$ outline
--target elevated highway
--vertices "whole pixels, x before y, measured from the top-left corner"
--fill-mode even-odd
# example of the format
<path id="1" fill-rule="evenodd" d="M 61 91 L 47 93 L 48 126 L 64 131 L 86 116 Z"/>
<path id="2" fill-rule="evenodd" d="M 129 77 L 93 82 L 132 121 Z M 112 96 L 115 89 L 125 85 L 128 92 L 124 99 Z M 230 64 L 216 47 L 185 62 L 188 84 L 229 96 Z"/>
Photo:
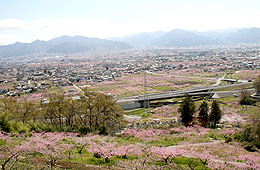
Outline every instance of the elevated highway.
<path id="1" fill-rule="evenodd" d="M 117 102 L 121 107 L 122 108 L 126 110 L 131 109 L 146 107 L 147 107 L 149 102 L 152 101 L 167 99 L 170 99 L 184 97 L 186 94 L 190 96 L 209 96 L 209 97 L 213 96 L 216 92 L 213 91 L 215 90 L 228 88 L 241 86 L 253 84 L 250 82 L 241 82 L 243 83 L 228 85 L 219 85 L 204 87 L 191 88 L 189 89 L 172 91 L 157 93 L 147 94 L 134 96 L 122 98 L 118 99 Z M 228 94 L 232 96 L 232 94 L 238 93 L 238 91 L 234 91 L 230 92 L 218 92 L 219 93 Z"/>

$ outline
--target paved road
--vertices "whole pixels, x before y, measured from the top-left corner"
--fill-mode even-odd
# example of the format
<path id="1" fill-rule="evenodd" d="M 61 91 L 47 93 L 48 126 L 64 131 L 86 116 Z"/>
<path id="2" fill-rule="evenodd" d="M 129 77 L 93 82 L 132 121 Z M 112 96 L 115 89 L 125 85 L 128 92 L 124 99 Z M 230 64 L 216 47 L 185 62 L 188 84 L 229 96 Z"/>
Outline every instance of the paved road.
<path id="1" fill-rule="evenodd" d="M 171 91 L 158 93 L 147 94 L 146 97 L 146 101 L 147 99 L 150 101 L 154 100 L 167 99 L 171 98 L 182 97 L 186 94 L 201 95 L 206 95 L 212 93 L 211 91 L 213 90 L 226 88 L 231 87 L 235 87 L 243 85 L 249 85 L 253 83 L 249 82 L 246 82 L 244 83 L 235 84 L 229 85 L 220 85 L 205 87 L 199 87 L 182 90 Z M 134 96 L 122 98 L 118 99 L 117 103 L 124 103 L 131 102 L 144 101 L 144 95 L 137 95 L 139 96 Z"/>
<path id="2" fill-rule="evenodd" d="M 222 80 L 225 78 L 226 74 L 226 72 L 223 77 L 217 79 L 215 84 L 211 85 L 213 86 L 217 86 L 220 85 Z"/>

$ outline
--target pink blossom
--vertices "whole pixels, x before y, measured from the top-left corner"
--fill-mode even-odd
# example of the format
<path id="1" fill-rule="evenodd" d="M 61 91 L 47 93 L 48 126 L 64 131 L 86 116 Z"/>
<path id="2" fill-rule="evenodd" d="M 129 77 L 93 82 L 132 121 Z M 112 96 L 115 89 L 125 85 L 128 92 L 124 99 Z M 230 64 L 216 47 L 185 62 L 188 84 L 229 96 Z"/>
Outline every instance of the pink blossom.
<path id="1" fill-rule="evenodd" d="M 149 153 L 158 158 L 163 160 L 165 163 L 166 164 L 171 163 L 175 157 L 180 156 L 185 153 L 186 153 L 186 151 L 181 149 L 177 149 L 161 147 L 152 147 L 149 149 L 150 151 Z"/>

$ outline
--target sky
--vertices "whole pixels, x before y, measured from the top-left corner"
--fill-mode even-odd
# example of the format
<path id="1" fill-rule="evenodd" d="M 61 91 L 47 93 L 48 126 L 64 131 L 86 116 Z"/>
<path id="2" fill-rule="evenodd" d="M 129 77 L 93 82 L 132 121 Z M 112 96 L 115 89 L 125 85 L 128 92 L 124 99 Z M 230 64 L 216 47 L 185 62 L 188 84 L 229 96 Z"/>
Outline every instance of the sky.
<path id="1" fill-rule="evenodd" d="M 90 37 L 104 38 L 111 37 L 119 37 L 135 33 L 160 31 L 158 30 L 168 31 L 175 29 L 180 29 L 201 31 L 205 31 L 229 28 L 252 27 L 260 27 L 260 0 L 0 0 L 0 45 L 12 44 L 16 42 L 32 42 L 36 40 L 47 40 L 64 35 L 68 35 L 72 36 L 79 35 Z"/>

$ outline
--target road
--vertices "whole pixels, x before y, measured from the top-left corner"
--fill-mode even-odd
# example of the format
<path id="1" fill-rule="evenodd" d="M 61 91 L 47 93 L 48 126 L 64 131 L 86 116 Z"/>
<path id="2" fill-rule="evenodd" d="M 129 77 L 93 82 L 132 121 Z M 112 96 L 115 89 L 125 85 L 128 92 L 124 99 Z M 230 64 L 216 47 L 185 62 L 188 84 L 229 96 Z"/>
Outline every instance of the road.
<path id="1" fill-rule="evenodd" d="M 67 80 L 70 84 L 72 84 L 74 88 L 78 89 L 79 92 L 83 92 L 82 89 L 73 83 L 71 81 Z"/>
<path id="2" fill-rule="evenodd" d="M 138 118 L 138 120 L 142 118 L 142 117 L 134 115 L 124 115 L 125 120 L 130 121 L 137 120 Z"/>
<path id="3" fill-rule="evenodd" d="M 82 89 L 78 87 L 78 86 L 73 83 L 72 82 L 73 86 L 74 87 L 80 91 L 81 93 L 82 91 Z"/>
<path id="4" fill-rule="evenodd" d="M 225 78 L 226 74 L 226 72 L 223 77 L 217 79 L 215 84 L 211 85 L 212 86 L 216 86 L 220 85 L 222 80 Z"/>
<path id="5" fill-rule="evenodd" d="M 231 87 L 235 87 L 245 85 L 249 85 L 253 83 L 249 82 L 246 82 L 244 83 L 235 84 L 229 85 L 220 85 L 204 87 L 199 87 L 182 90 L 171 91 L 158 93 L 147 94 L 146 97 L 146 101 L 147 99 L 150 101 L 154 100 L 167 99 L 171 98 L 182 97 L 186 94 L 195 95 L 206 95 L 214 92 L 210 92 L 213 90 Z M 144 95 L 137 95 L 139 96 L 134 96 L 122 98 L 118 99 L 117 103 L 123 103 L 139 101 L 144 101 Z"/>

